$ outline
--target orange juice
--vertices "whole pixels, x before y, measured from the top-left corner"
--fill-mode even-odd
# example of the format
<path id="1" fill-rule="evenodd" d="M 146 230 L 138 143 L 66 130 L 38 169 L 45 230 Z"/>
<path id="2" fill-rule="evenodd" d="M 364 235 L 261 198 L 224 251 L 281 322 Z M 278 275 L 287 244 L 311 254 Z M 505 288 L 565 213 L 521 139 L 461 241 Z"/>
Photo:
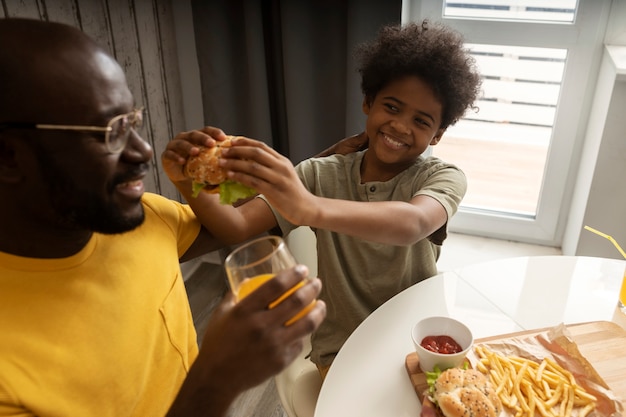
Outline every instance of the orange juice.
<path id="1" fill-rule="evenodd" d="M 245 280 L 240 284 L 239 289 L 237 293 L 237 299 L 240 300 L 244 298 L 255 290 L 264 283 L 275 276 L 275 274 L 271 274 L 262 274 Z"/>
<path id="2" fill-rule="evenodd" d="M 276 275 L 268 272 L 267 274 L 263 274 L 244 280 L 240 285 L 237 295 L 237 299 L 240 300 L 247 296 L 267 281 Z M 286 292 L 276 300 L 269 305 L 270 308 L 273 308 L 294 292 L 305 284 L 305 282 L 301 281 Z M 289 320 L 284 324 L 288 326 L 304 316 L 313 308 L 315 301 L 313 301 L 307 306 Z"/>

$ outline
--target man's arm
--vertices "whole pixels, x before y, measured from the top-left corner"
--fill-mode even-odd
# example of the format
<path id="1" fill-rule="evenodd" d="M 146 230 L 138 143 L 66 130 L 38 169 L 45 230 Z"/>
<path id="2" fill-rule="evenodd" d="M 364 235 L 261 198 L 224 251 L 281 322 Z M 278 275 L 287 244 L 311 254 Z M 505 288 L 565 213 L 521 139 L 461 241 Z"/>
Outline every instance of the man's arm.
<path id="1" fill-rule="evenodd" d="M 200 231 L 194 242 L 187 250 L 180 259 L 180 262 L 186 262 L 209 253 L 223 248 L 226 244 L 223 244 L 203 227 L 201 227 Z"/>
<path id="2" fill-rule="evenodd" d="M 274 308 L 268 309 L 268 305 L 286 291 L 307 277 L 308 269 L 302 265 L 280 273 L 244 299 L 235 304 L 234 296 L 230 293 L 215 310 L 208 325 L 199 354 L 169 412 L 166 417 L 226 416 L 229 408 L 239 394 L 278 373 L 294 360 L 303 348 L 303 339 L 316 329 L 324 319 L 326 312 L 325 304 L 318 300 L 312 310 L 305 316 L 289 326 L 283 324 L 318 297 L 322 282 L 317 278 L 309 279 L 306 284 Z"/>
<path id="3" fill-rule="evenodd" d="M 343 139 L 316 155 L 314 157 L 322 157 L 329 156 L 335 154 L 346 154 L 363 150 L 368 147 L 368 138 L 366 132 L 362 132 L 362 133 L 352 136 Z"/>

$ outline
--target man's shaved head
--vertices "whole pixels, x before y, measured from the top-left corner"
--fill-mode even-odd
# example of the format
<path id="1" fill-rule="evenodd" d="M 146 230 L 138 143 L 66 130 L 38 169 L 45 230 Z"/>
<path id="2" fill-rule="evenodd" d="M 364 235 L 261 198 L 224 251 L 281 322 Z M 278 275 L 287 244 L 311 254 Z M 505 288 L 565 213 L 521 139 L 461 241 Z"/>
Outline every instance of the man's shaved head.
<path id="1" fill-rule="evenodd" d="M 93 104 L 90 100 L 102 84 L 123 73 L 117 62 L 90 38 L 78 29 L 64 24 L 26 19 L 11 19 L 0 19 L 0 100 L 0 123 L 4 121 L 55 122 L 56 115 L 49 107 L 52 102 L 57 109 L 61 108 L 65 115 L 72 114 L 80 109 Z M 74 93 L 82 90 L 81 94 Z"/>

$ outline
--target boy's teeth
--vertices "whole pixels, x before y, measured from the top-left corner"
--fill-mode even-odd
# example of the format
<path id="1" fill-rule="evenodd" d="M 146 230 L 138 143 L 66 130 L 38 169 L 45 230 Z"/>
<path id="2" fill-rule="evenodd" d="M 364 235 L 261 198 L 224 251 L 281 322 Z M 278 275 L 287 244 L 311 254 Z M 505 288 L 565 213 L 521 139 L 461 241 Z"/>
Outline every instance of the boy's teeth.
<path id="1" fill-rule="evenodd" d="M 388 136 L 385 135 L 385 139 L 389 142 L 395 146 L 399 147 L 403 146 L 403 143 L 399 142 L 394 140 Z"/>

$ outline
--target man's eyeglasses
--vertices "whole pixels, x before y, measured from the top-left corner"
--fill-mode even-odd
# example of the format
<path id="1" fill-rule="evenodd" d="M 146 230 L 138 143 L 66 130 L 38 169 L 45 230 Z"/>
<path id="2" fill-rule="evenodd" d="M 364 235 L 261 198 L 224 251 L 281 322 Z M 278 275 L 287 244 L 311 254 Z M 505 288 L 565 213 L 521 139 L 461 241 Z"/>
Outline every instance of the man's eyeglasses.
<path id="1" fill-rule="evenodd" d="M 67 125 L 47 124 L 12 122 L 0 123 L 0 130 L 12 128 L 23 129 L 58 130 L 89 132 L 104 132 L 105 136 L 105 145 L 109 153 L 119 153 L 124 149 L 128 141 L 131 130 L 139 130 L 143 125 L 143 115 L 144 107 L 134 110 L 126 114 L 116 116 L 109 121 L 105 127 L 99 126 Z"/>

